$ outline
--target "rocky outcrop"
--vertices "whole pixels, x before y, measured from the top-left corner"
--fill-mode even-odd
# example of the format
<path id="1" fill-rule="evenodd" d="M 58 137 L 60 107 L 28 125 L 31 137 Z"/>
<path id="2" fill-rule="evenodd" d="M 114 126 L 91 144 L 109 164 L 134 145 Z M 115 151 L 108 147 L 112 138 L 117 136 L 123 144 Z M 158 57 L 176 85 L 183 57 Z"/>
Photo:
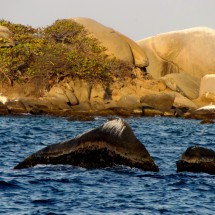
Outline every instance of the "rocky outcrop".
<path id="1" fill-rule="evenodd" d="M 101 126 L 88 132 L 78 136 L 70 140 L 60 143 L 49 146 L 35 153 L 27 158 L 16 166 L 15 169 L 20 169 L 32 167 L 39 164 L 66 164 L 88 168 L 98 168 L 111 167 L 117 165 L 124 165 L 139 168 L 146 171 L 152 171 L 157 172 L 158 168 L 142 143 L 137 139 L 128 123 L 121 119 L 116 119 L 105 123 Z"/>
<path id="2" fill-rule="evenodd" d="M 193 111 L 199 108 L 198 107 L 196 104 L 186 97 L 181 95 L 182 94 L 176 93 L 174 93 L 175 97 L 174 101 L 173 106 L 180 109 L 186 109 L 192 112 Z"/>
<path id="3" fill-rule="evenodd" d="M 142 68 L 148 66 L 148 60 L 144 52 L 134 41 L 111 28 L 105 26 L 99 23 L 94 20 L 87 18 L 75 18 L 71 20 L 73 20 L 78 23 L 82 25 L 91 33 L 93 37 L 97 38 L 107 50 L 106 53 L 111 56 L 113 56 L 121 60 L 123 60 L 133 64 L 138 67 Z"/>
<path id="4" fill-rule="evenodd" d="M 215 153 L 213 150 L 202 147 L 196 146 L 192 146 L 194 147 L 189 147 L 182 155 L 180 160 L 178 161 L 177 162 L 177 172 L 184 172 L 184 171 L 188 172 L 192 172 L 196 173 L 203 172 L 215 175 Z"/>
<path id="5" fill-rule="evenodd" d="M 215 74 L 207 74 L 209 75 L 205 75 L 201 80 L 200 88 L 199 93 L 199 97 L 193 101 L 201 107 L 210 105 L 212 104 L 215 104 Z"/>
<path id="6" fill-rule="evenodd" d="M 214 55 L 215 43 L 215 30 L 208 28 L 193 28 L 189 29 L 161 34 L 145 39 L 141 40 L 137 42 L 146 54 L 149 61 L 149 65 L 146 70 L 155 78 L 162 78 L 170 89 L 180 92 L 189 98 L 194 99 L 198 97 L 199 88 L 200 80 L 203 76 L 207 74 L 211 74 L 215 73 L 214 61 L 215 53 Z"/>
<path id="7" fill-rule="evenodd" d="M 67 78 L 51 87 L 49 91 L 44 90 L 44 94 L 39 96 L 35 93 L 40 89 L 32 88 L 30 93 L 19 89 L 29 89 L 28 85 L 24 86 L 4 88 L 3 98 L 7 100 L 6 102 L 2 103 L 2 107 L 0 110 L 0 114 L 19 114 L 23 113 L 56 115 L 63 116 L 71 116 L 83 114 L 99 115 L 138 116 L 145 115 L 143 116 L 163 115 L 169 116 L 178 115 L 183 116 L 184 113 L 188 111 L 193 111 L 197 109 L 197 107 L 192 101 L 178 93 L 169 90 L 161 80 L 148 80 L 136 72 L 137 76 L 134 78 L 127 78 L 124 80 L 117 80 L 109 84 L 95 83 L 91 83 L 84 80 Z"/>
<path id="8" fill-rule="evenodd" d="M 192 100 L 198 98 L 199 96 L 199 91 L 200 81 L 199 79 L 184 73 L 176 73 L 172 74 L 168 74 L 161 78 L 161 80 L 163 80 L 167 87 L 172 90 L 179 93 L 184 96 Z"/>
<path id="9" fill-rule="evenodd" d="M 208 106 L 204 106 L 192 112 L 191 117 L 197 119 L 214 119 L 215 117 L 215 105 L 206 105 Z"/>
<path id="10" fill-rule="evenodd" d="M 145 107 L 146 105 L 162 111 L 167 111 L 171 109 L 173 105 L 174 101 L 175 98 L 173 94 L 163 93 L 158 93 L 154 94 L 150 94 L 145 96 L 140 99 L 140 101 Z"/>
<path id="11" fill-rule="evenodd" d="M 13 87 L 0 87 L 0 92 L 8 98 L 8 103 L 1 103 L 0 114 L 18 114 L 22 113 L 45 114 L 68 116 L 76 115 L 82 112 L 86 113 L 102 115 L 116 114 L 121 116 L 138 115 L 151 116 L 155 115 L 174 116 L 181 116 L 195 110 L 199 107 L 207 105 L 211 102 L 215 102 L 215 96 L 211 87 L 209 90 L 208 79 L 201 87 L 199 96 L 200 77 L 204 74 L 214 72 L 214 66 L 211 66 L 214 43 L 214 30 L 205 28 L 197 28 L 181 31 L 163 34 L 150 38 L 139 41 L 138 44 L 120 33 L 112 29 L 102 25 L 94 20 L 86 18 L 75 18 L 76 22 L 83 25 L 88 31 L 90 35 L 97 38 L 107 49 L 107 54 L 134 64 L 136 67 L 125 77 L 113 77 L 113 82 L 109 83 L 93 82 L 88 81 L 78 78 L 67 76 L 57 82 L 50 81 L 47 86 L 39 90 L 37 84 L 30 83 L 17 87 L 17 83 L 13 82 Z M 209 56 L 202 57 L 201 46 Z M 9 29 L 1 30 L 11 36 Z M 206 39 L 205 47 L 202 47 Z M 214 84 L 211 82 L 210 87 Z M 202 81 L 206 80 L 206 76 Z"/>
<path id="12" fill-rule="evenodd" d="M 165 92 L 160 92 L 149 94 L 145 96 L 141 97 L 140 102 L 141 102 L 142 110 L 143 111 L 142 115 L 147 116 L 153 116 L 157 115 L 162 116 L 184 116 L 184 114 L 187 114 L 192 112 L 197 109 L 197 106 L 191 101 L 187 98 L 178 93 L 174 92 L 164 91 Z"/>
<path id="13" fill-rule="evenodd" d="M 209 75 L 205 75 L 201 80 L 201 81 L 200 87 L 199 94 L 200 97 L 204 95 L 205 94 L 210 93 L 215 95 L 215 74 L 207 74 Z"/>
<path id="14" fill-rule="evenodd" d="M 194 28 L 160 34 L 153 37 L 141 40 L 137 42 L 141 47 L 144 51 L 148 57 L 149 61 L 149 66 L 147 69 L 154 77 L 158 78 L 166 75 L 172 73 L 179 73 L 182 71 L 194 77 L 200 78 L 207 74 L 215 73 L 214 62 L 215 36 L 215 30 L 208 28 L 203 27 L 199 28 Z"/>

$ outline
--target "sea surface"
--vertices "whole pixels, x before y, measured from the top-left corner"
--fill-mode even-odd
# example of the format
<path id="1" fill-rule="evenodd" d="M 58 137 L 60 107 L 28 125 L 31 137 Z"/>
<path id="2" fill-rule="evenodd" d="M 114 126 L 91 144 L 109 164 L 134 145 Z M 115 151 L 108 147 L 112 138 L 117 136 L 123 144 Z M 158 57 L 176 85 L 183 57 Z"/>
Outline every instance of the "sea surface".
<path id="1" fill-rule="evenodd" d="M 108 120 L 108 118 L 97 117 L 95 121 L 82 122 L 78 121 L 69 121 L 64 118 L 37 116 L 24 116 L 20 117 L 0 117 L 0 214 L 8 215 L 39 214 L 57 214 L 61 215 L 72 214 L 173 214 L 199 214 L 204 215 L 211 214 L 215 214 L 215 176 L 203 173 L 199 174 L 189 173 L 176 173 L 176 162 L 180 156 L 189 146 L 198 145 L 210 148 L 215 150 L 215 124 L 207 124 L 201 125 L 199 120 L 188 120 L 177 118 L 166 118 L 162 117 L 146 118 L 127 118 L 125 119 L 131 126 L 136 136 L 146 147 L 160 169 L 160 173 L 145 172 L 138 169 L 121 166 L 117 166 L 113 168 L 97 169 L 86 169 L 67 165 L 45 166 L 37 166 L 33 168 L 21 170 L 15 170 L 12 168 L 29 155 L 46 146 L 55 143 L 66 140 L 100 125 Z"/>

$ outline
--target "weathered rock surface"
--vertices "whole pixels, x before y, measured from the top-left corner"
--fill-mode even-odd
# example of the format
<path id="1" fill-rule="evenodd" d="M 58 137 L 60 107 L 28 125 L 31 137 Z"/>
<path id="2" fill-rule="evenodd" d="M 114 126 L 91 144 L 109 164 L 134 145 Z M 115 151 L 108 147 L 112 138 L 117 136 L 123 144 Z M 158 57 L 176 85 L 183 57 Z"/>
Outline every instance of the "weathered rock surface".
<path id="1" fill-rule="evenodd" d="M 215 95 L 215 74 L 207 74 L 209 75 L 205 75 L 201 80 L 200 88 L 199 92 L 199 95 L 200 97 L 207 93 L 210 93 Z"/>
<path id="2" fill-rule="evenodd" d="M 174 107 L 182 109 L 180 108 L 186 108 L 191 111 L 193 111 L 199 108 L 198 107 L 194 102 L 193 102 L 186 97 L 185 97 L 178 93 L 175 93 L 175 99 L 173 105 Z"/>
<path id="3" fill-rule="evenodd" d="M 153 171 L 157 172 L 158 168 L 155 164 L 153 160 L 144 146 L 135 136 L 130 126 L 126 122 L 121 119 L 116 119 L 105 123 L 99 127 L 65 142 L 55 144 L 47 147 L 33 154 L 17 165 L 14 169 L 20 169 L 25 168 L 32 167 L 39 164 L 68 164 L 88 168 L 98 168 L 111 167 L 117 165 L 124 165 L 139 168 L 146 171 Z"/>
<path id="4" fill-rule="evenodd" d="M 215 74 L 214 60 L 215 56 L 215 29 L 206 28 L 202 27 L 203 28 L 194 28 L 177 31 L 161 34 L 148 38 L 141 40 L 137 42 L 146 54 L 149 61 L 149 65 L 146 70 L 156 79 L 163 77 L 164 81 L 169 88 L 177 92 L 181 92 L 183 96 L 184 95 L 191 99 L 196 99 L 198 96 L 200 83 L 200 79 L 207 74 Z"/>
<path id="5" fill-rule="evenodd" d="M 142 77 L 138 77 L 134 79 L 130 78 L 122 81 L 117 80 L 111 84 L 105 85 L 98 83 L 93 84 L 82 80 L 67 79 L 55 85 L 48 91 L 44 91 L 44 95 L 38 96 L 37 94 L 31 93 L 26 95 L 25 90 L 21 91 L 20 88 L 24 88 L 28 86 L 24 85 L 17 89 L 16 87 L 10 87 L 2 89 L 4 93 L 2 98 L 6 98 L 8 102 L 3 104 L 0 114 L 20 114 L 24 113 L 56 115 L 70 117 L 83 113 L 86 116 L 88 112 L 92 115 L 107 115 L 129 116 L 165 115 L 174 115 L 174 109 L 185 109 L 193 111 L 198 108 L 192 101 L 178 93 L 170 91 L 161 80 L 147 80 Z M 32 88 L 32 92 L 37 92 L 38 90 Z"/>
<path id="6" fill-rule="evenodd" d="M 17 87 L 18 83 L 14 83 L 13 87 L 9 86 L 0 86 L 0 93 L 8 98 L 9 103 L 2 104 L 0 114 L 17 114 L 21 113 L 44 114 L 67 116 L 73 116 L 82 113 L 88 115 L 85 113 L 96 114 L 114 114 L 122 116 L 137 115 L 151 116 L 155 115 L 170 116 L 182 116 L 187 111 L 193 111 L 202 106 L 215 102 L 215 95 L 212 88 L 213 83 L 211 82 L 210 86 L 206 83 L 200 97 L 199 96 L 200 77 L 204 74 L 215 72 L 214 65 L 211 65 L 214 45 L 214 30 L 205 28 L 197 28 L 158 35 L 138 42 L 139 46 L 133 41 L 116 31 L 100 24 L 92 19 L 82 18 L 73 19 L 82 25 L 107 48 L 108 54 L 135 64 L 137 67 L 133 69 L 129 75 L 123 78 L 115 77 L 113 82 L 106 84 L 98 82 L 94 83 L 78 78 L 66 77 L 57 83 L 52 83 L 42 89 L 38 89 L 37 84 L 30 83 L 21 85 Z M 11 34 L 8 29 L 4 30 L 9 36 Z M 150 74 L 154 77 L 159 79 L 153 79 Z M 203 54 L 202 50 L 207 50 L 203 52 L 208 55 Z M 12 102 L 18 98 L 16 103 Z"/>
<path id="7" fill-rule="evenodd" d="M 150 94 L 145 96 L 140 99 L 140 102 L 144 104 L 159 110 L 166 111 L 170 110 L 172 108 L 175 98 L 176 97 L 172 94 L 166 93 L 158 93 L 154 94 Z"/>
<path id="8" fill-rule="evenodd" d="M 74 18 L 73 20 L 78 23 L 82 25 L 96 38 L 103 44 L 103 46 L 107 48 L 107 54 L 110 55 L 114 56 L 119 59 L 132 63 L 139 67 L 144 67 L 148 66 L 148 60 L 144 52 L 134 41 L 111 28 L 109 28 L 99 23 L 94 20 L 87 18 Z"/>
<path id="9" fill-rule="evenodd" d="M 204 106 L 192 112 L 191 117 L 197 119 L 214 119 L 215 117 L 215 105 L 206 105 L 208 106 Z"/>
<path id="10" fill-rule="evenodd" d="M 121 107 L 137 108 L 140 107 L 140 99 L 137 97 L 133 95 L 124 95 L 119 99 L 117 104 Z"/>
<path id="11" fill-rule="evenodd" d="M 215 73 L 214 60 L 215 52 L 214 54 L 215 46 L 215 30 L 210 28 L 202 27 L 197 27 L 199 28 L 194 28 L 160 34 L 146 39 L 141 40 L 137 42 L 146 54 L 149 60 L 149 65 L 147 69 L 148 72 L 154 76 L 152 77 L 158 78 L 166 75 L 172 73 L 179 73 L 182 71 L 194 77 L 201 78 L 207 74 L 211 74 Z"/>
<path id="12" fill-rule="evenodd" d="M 188 74 L 182 73 L 176 73 L 172 74 L 168 74 L 161 78 L 161 80 L 163 80 L 167 87 L 176 92 L 177 92 L 190 99 L 194 99 L 198 98 L 199 94 L 200 79 L 197 78 Z"/>
<path id="13" fill-rule="evenodd" d="M 193 147 L 189 147 L 182 155 L 180 160 L 176 162 L 177 166 L 177 172 L 185 172 L 183 171 L 191 172 L 200 173 L 198 172 L 203 172 L 215 175 L 215 153 L 213 150 L 202 147 L 194 146 Z"/>

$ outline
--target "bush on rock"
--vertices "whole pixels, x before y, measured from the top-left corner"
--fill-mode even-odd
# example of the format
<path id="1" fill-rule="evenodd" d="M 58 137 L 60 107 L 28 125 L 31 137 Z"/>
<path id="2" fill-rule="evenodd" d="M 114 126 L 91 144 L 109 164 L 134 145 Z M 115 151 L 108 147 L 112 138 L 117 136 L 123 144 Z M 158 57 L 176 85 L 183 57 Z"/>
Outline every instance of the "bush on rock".
<path id="1" fill-rule="evenodd" d="M 101 46 L 98 40 L 89 35 L 83 26 L 71 20 L 57 20 L 54 24 L 43 29 L 37 29 L 19 24 L 13 24 L 4 20 L 0 20 L 0 26 L 5 26 L 13 33 L 12 37 L 15 45 L 11 47 L 6 47 L 0 48 L 0 80 L 3 81 L 7 80 L 11 85 L 15 81 L 20 82 L 25 81 L 32 81 L 39 78 L 39 84 L 47 85 L 51 83 L 55 83 L 68 77 L 84 79 L 90 81 L 108 82 L 112 81 L 114 77 L 118 77 L 122 78 L 130 74 L 132 67 L 130 64 L 114 58 L 108 58 L 105 52 L 105 48 Z"/>

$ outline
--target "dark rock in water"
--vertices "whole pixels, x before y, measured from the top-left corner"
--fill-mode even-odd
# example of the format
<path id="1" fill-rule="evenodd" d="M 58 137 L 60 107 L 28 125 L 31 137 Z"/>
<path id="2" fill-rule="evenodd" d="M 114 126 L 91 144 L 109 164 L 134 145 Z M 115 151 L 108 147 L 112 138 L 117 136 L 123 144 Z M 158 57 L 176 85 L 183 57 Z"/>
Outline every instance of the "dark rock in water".
<path id="1" fill-rule="evenodd" d="M 215 175 L 215 151 L 203 147 L 193 146 L 194 147 L 190 147 L 182 154 L 181 159 L 182 160 L 177 161 L 177 172 L 181 172 L 185 171 L 190 172 L 203 172 Z"/>
<path id="2" fill-rule="evenodd" d="M 215 105 L 207 105 L 209 106 L 205 106 L 198 109 L 194 111 L 191 115 L 192 118 L 199 119 L 215 119 Z"/>
<path id="3" fill-rule="evenodd" d="M 214 121 L 211 119 L 204 119 L 199 123 L 202 124 L 214 124 Z"/>
<path id="4" fill-rule="evenodd" d="M 121 119 L 116 119 L 105 123 L 99 127 L 67 141 L 49 146 L 33 154 L 17 165 L 14 169 L 19 169 L 26 168 L 34 166 L 38 164 L 68 164 L 88 168 L 98 168 L 111 167 L 117 165 L 124 165 L 139 168 L 146 171 L 152 171 L 157 172 L 158 168 L 142 143 L 137 139 L 128 123 Z"/>

